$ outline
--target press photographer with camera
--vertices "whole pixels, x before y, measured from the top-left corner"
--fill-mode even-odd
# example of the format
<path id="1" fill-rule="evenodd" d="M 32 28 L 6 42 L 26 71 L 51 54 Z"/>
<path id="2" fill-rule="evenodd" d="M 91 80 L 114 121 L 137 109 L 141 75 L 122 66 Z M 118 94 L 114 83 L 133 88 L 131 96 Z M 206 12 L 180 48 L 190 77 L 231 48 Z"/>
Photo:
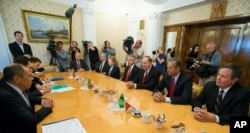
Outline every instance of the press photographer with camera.
<path id="1" fill-rule="evenodd" d="M 136 57 L 135 58 L 135 63 L 140 69 L 141 67 L 141 61 L 143 57 L 144 53 L 144 49 L 140 46 L 142 46 L 142 41 L 141 40 L 137 40 L 135 44 L 132 48 L 133 54 L 132 52 L 132 56 Z"/>
<path id="2" fill-rule="evenodd" d="M 59 66 L 58 67 L 62 69 L 59 71 L 66 71 L 68 67 L 68 63 L 67 56 L 68 54 L 66 50 L 64 49 L 63 48 L 63 43 L 60 41 L 59 40 L 56 44 L 58 48 L 57 50 L 56 48 L 57 59 L 58 57 Z"/>
<path id="3" fill-rule="evenodd" d="M 199 81 L 199 85 L 203 86 L 207 83 L 211 81 L 214 81 L 219 68 L 221 63 L 222 57 L 221 53 L 220 52 L 216 50 L 216 44 L 213 42 L 209 42 L 206 46 L 206 53 L 203 57 L 201 62 L 200 60 L 200 65 L 196 66 L 198 67 L 196 71 L 200 78 Z"/>
<path id="4" fill-rule="evenodd" d="M 197 65 L 199 65 L 201 60 L 202 59 L 198 58 L 199 46 L 199 44 L 194 44 L 191 49 L 191 50 L 188 54 L 186 60 L 186 67 L 185 72 L 192 77 L 194 77 L 194 71 Z"/>
<path id="5" fill-rule="evenodd" d="M 164 73 L 166 62 L 167 58 L 164 53 L 165 50 L 161 47 L 159 47 L 158 50 L 154 51 L 153 50 L 153 55 L 156 55 L 155 59 L 156 63 L 156 69 L 160 71 L 162 73 Z"/>
<path id="6" fill-rule="evenodd" d="M 112 48 L 110 43 L 107 39 L 105 42 L 104 40 L 104 47 L 102 48 L 102 52 L 106 54 L 107 58 L 109 58 L 111 56 L 115 56 L 116 55 L 116 51 L 115 48 Z"/>
<path id="7" fill-rule="evenodd" d="M 71 55 L 71 60 L 75 60 L 75 54 L 76 52 L 80 52 L 80 49 L 78 47 L 78 43 L 76 41 L 72 41 L 72 42 L 68 50 L 68 55 Z"/>

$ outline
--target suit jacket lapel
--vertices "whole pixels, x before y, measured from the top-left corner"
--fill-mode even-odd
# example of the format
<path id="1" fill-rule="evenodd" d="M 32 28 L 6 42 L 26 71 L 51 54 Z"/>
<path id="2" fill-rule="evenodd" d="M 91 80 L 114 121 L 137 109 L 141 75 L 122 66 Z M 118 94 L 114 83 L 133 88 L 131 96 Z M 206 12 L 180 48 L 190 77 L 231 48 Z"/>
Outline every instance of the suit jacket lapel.
<path id="1" fill-rule="evenodd" d="M 15 43 L 16 45 L 16 47 L 19 51 L 20 52 L 23 54 L 24 54 L 25 49 L 23 44 L 24 51 L 22 51 L 22 50 L 17 42 Z"/>
<path id="2" fill-rule="evenodd" d="M 235 98 L 234 97 L 235 90 L 237 89 L 235 86 L 235 85 L 231 87 L 224 97 L 220 108 L 220 112 L 222 112 L 229 103 L 230 103 L 231 99 Z"/>

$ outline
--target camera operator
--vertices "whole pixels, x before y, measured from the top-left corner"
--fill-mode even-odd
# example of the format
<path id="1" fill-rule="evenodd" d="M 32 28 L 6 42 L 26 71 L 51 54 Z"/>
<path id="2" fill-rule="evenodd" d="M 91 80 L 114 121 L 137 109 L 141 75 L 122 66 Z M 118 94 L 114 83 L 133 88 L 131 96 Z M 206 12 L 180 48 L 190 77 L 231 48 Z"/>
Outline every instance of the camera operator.
<path id="1" fill-rule="evenodd" d="M 209 67 L 209 68 L 209 71 L 205 71 L 199 73 L 202 73 L 198 76 L 200 76 L 199 82 L 199 85 L 203 86 L 207 83 L 211 81 L 214 81 L 216 76 L 215 76 L 217 72 L 219 67 L 220 67 L 222 56 L 220 52 L 216 50 L 216 44 L 213 42 L 208 42 L 210 43 L 206 44 L 206 53 L 203 57 L 203 60 L 201 61 L 199 66 L 198 66 L 200 70 L 202 70 L 201 68 L 204 67 Z M 204 70 L 208 70 L 208 69 L 203 69 Z M 205 75 L 207 76 L 202 76 Z"/>
<path id="2" fill-rule="evenodd" d="M 67 57 L 68 54 L 66 50 L 64 49 L 63 48 L 63 43 L 60 41 L 59 40 L 56 44 L 58 48 L 57 50 L 56 48 L 57 59 L 58 57 L 59 66 L 58 66 L 60 69 L 60 71 L 66 71 L 68 66 L 68 62 Z"/>
<path id="3" fill-rule="evenodd" d="M 107 40 L 105 41 L 104 42 L 104 47 L 102 48 L 102 52 L 105 53 L 107 58 L 109 58 L 111 56 L 115 56 L 116 55 L 116 51 L 115 48 L 111 48 L 111 45 L 109 41 Z"/>
<path id="4" fill-rule="evenodd" d="M 135 63 L 140 69 L 141 67 L 141 61 L 143 57 L 144 53 L 144 49 L 140 46 L 142 46 L 142 41 L 141 40 L 137 40 L 135 44 L 132 48 L 133 49 L 132 52 L 133 50 L 132 56 L 136 57 L 135 58 Z"/>
<path id="5" fill-rule="evenodd" d="M 78 46 L 78 43 L 76 41 L 72 41 L 72 42 L 68 50 L 68 55 L 71 55 L 71 60 L 75 60 L 75 54 L 76 52 L 80 52 L 80 49 L 76 46 Z"/>
<path id="6" fill-rule="evenodd" d="M 159 47 L 158 50 L 157 49 L 155 54 L 156 54 L 155 62 L 156 60 L 156 68 L 162 73 L 164 73 L 166 62 L 167 58 L 164 53 L 165 50 L 161 47 Z"/>
<path id="7" fill-rule="evenodd" d="M 199 44 L 194 44 L 191 49 L 192 50 L 188 53 L 185 63 L 186 63 L 186 67 L 185 72 L 189 75 L 194 78 L 195 73 L 194 72 L 196 65 L 199 65 L 200 61 L 200 58 L 198 58 L 199 46 Z"/>
<path id="8" fill-rule="evenodd" d="M 98 50 L 96 46 L 94 46 L 92 41 L 88 41 L 88 46 L 86 47 L 87 49 L 87 54 L 89 58 L 90 64 L 91 69 L 94 71 L 98 69 L 98 64 L 100 60 L 99 58 L 99 54 Z"/>

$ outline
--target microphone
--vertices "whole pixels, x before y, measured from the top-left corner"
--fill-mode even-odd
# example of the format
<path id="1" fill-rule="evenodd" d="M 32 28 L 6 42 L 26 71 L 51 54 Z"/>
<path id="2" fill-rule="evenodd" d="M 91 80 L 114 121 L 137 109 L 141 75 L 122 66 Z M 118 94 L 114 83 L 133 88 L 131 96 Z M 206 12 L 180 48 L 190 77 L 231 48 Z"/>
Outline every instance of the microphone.
<path id="1" fill-rule="evenodd" d="M 74 11 L 77 6 L 77 4 L 74 4 L 73 7 L 69 8 L 65 13 L 65 15 L 67 18 L 71 18 L 74 13 Z"/>

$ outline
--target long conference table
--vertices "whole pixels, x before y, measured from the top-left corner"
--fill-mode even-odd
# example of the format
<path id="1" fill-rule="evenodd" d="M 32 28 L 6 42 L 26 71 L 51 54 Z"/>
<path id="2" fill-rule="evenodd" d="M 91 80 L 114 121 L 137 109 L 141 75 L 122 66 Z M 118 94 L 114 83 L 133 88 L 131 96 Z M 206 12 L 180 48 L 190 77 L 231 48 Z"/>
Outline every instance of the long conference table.
<path id="1" fill-rule="evenodd" d="M 52 78 L 57 77 L 63 77 L 65 80 L 56 81 L 56 84 L 66 84 L 76 89 L 59 93 L 51 93 L 43 95 L 43 97 L 54 99 L 55 105 L 53 108 L 53 113 L 50 114 L 37 125 L 37 132 L 42 133 L 42 125 L 48 123 L 58 121 L 69 118 L 76 117 L 81 123 L 87 133 L 164 133 L 173 133 L 176 131 L 170 126 L 176 124 L 183 123 L 186 129 L 185 133 L 199 133 L 204 130 L 207 133 L 229 133 L 229 126 L 227 125 L 222 126 L 216 123 L 206 122 L 201 122 L 194 119 L 193 116 L 190 105 L 173 105 L 169 103 L 158 103 L 153 101 L 152 92 L 142 89 L 127 89 L 125 82 L 91 71 L 76 73 L 82 78 L 89 78 L 97 88 L 101 89 L 114 90 L 117 88 L 119 93 L 123 93 L 127 100 L 127 102 L 143 113 L 148 113 L 152 115 L 165 114 L 167 121 L 160 130 L 156 128 L 156 123 L 151 120 L 151 122 L 146 124 L 142 122 L 142 117 L 132 117 L 131 112 L 121 111 L 112 111 L 107 106 L 110 100 L 90 90 L 84 90 L 80 89 L 83 84 L 75 79 L 69 78 L 70 72 L 56 73 L 48 73 L 44 76 Z M 40 106 L 36 106 L 36 110 L 40 108 Z"/>

